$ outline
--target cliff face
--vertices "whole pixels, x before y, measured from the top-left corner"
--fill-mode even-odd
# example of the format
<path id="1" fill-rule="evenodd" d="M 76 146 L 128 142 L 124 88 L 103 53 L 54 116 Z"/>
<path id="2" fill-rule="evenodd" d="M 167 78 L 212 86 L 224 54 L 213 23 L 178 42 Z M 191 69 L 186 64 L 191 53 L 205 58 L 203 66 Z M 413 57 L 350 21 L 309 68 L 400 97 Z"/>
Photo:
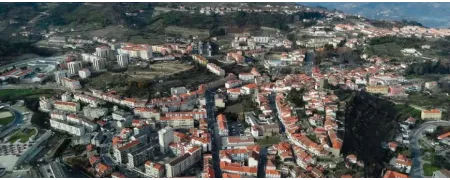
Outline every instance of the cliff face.
<path id="1" fill-rule="evenodd" d="M 353 154 L 357 155 L 358 159 L 364 161 L 364 173 L 366 177 L 379 177 L 384 166 L 384 162 L 388 162 L 389 158 L 382 146 L 382 142 L 390 141 L 393 137 L 396 129 L 398 125 L 396 121 L 398 114 L 395 109 L 394 104 L 386 100 L 374 96 L 365 92 L 355 92 L 352 97 L 352 100 L 347 105 L 345 119 L 345 126 L 344 141 L 342 151 L 344 157 L 348 154 Z"/>

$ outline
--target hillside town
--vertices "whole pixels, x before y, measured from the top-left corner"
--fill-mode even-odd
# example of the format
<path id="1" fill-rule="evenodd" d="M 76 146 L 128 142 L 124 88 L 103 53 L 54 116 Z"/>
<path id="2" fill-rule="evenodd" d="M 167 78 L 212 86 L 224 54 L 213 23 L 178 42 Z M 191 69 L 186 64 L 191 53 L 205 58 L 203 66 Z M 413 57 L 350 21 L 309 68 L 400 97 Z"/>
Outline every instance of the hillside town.
<path id="1" fill-rule="evenodd" d="M 449 99 L 443 84 L 448 85 L 448 79 L 426 79 L 409 73 L 414 63 L 442 62 L 439 58 L 432 55 L 428 41 L 450 36 L 450 30 L 407 25 L 401 27 L 383 28 L 374 26 L 359 17 L 302 6 L 291 7 L 266 4 L 263 8 L 249 8 L 218 6 L 158 8 L 165 11 L 198 13 L 202 16 L 221 15 L 238 12 L 269 12 L 277 14 L 293 14 L 303 12 L 315 12 L 323 15 L 314 25 L 303 28 L 296 27 L 290 34 L 278 30 L 272 33 L 255 32 L 241 28 L 230 27 L 225 36 L 198 37 L 168 37 L 164 43 L 136 43 L 103 37 L 69 36 L 55 30 L 45 35 L 44 45 L 68 50 L 58 56 L 33 58 L 2 66 L 0 91 L 25 91 L 52 90 L 49 94 L 37 93 L 35 97 L 37 110 L 32 114 L 25 94 L 20 93 L 18 99 L 1 99 L 0 110 L 0 176 L 54 178 L 78 177 L 113 178 L 179 178 L 184 177 L 207 178 L 345 178 L 377 177 L 390 178 L 426 177 L 449 178 L 449 168 L 433 164 L 437 156 L 449 161 L 450 131 L 449 114 L 446 104 L 429 99 L 442 96 L 442 101 Z M 393 104 L 403 114 L 393 117 L 392 137 L 384 138 L 377 144 L 388 159 L 374 176 L 365 174 L 365 168 L 373 168 L 366 156 L 357 150 L 348 150 L 354 142 L 347 132 L 355 132 L 354 121 L 349 121 L 356 94 L 366 94 Z M 373 38 L 422 38 L 426 43 L 416 48 L 405 48 L 399 45 L 373 44 Z M 37 126 L 32 117 L 37 114 L 45 114 L 37 119 L 43 125 Z M 385 56 L 384 53 L 400 54 L 401 58 Z M 131 12 L 127 16 L 138 16 L 139 13 Z M 428 98 L 422 98 L 422 94 L 429 94 Z"/>

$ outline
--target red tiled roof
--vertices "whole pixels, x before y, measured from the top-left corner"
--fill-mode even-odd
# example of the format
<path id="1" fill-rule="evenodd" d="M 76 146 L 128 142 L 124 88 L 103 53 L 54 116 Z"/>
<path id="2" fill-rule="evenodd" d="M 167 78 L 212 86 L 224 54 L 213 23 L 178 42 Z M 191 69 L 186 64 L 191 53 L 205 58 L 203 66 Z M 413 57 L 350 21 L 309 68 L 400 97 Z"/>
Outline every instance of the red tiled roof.
<path id="1" fill-rule="evenodd" d="M 122 151 L 135 146 L 139 144 L 141 142 L 139 140 L 135 140 L 117 149 L 120 151 Z"/>
<path id="2" fill-rule="evenodd" d="M 193 120 L 193 116 L 173 116 L 171 117 L 160 117 L 160 120 L 163 121 L 178 120 Z"/>
<path id="3" fill-rule="evenodd" d="M 433 109 L 431 110 L 424 110 L 421 112 L 426 113 L 441 113 L 441 111 L 437 109 Z"/>
<path id="4" fill-rule="evenodd" d="M 439 140 L 441 140 L 450 136 L 450 132 L 448 132 L 446 133 L 441 135 L 436 138 Z"/>
<path id="5" fill-rule="evenodd" d="M 76 106 L 77 104 L 78 103 L 72 102 L 68 102 L 60 101 L 56 101 L 55 104 L 66 105 L 72 106 Z"/>
<path id="6" fill-rule="evenodd" d="M 385 178 L 409 178 L 409 176 L 405 174 L 400 173 L 395 171 L 387 170 L 384 176 L 382 177 Z"/>

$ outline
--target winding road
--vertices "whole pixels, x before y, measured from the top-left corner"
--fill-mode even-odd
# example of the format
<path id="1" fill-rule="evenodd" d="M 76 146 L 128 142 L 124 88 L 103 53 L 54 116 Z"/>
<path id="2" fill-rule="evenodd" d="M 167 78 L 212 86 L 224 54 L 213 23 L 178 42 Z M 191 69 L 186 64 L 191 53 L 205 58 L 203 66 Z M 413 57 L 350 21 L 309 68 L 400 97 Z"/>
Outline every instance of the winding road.
<path id="1" fill-rule="evenodd" d="M 22 113 L 18 110 L 17 109 L 6 104 L 0 104 L 6 107 L 3 109 L 7 109 L 14 113 L 14 121 L 10 124 L 1 128 L 0 129 L 0 137 L 4 136 L 15 129 L 16 126 L 23 124 L 24 120 L 23 122 L 24 117 Z"/>
<path id="2" fill-rule="evenodd" d="M 433 128 L 435 128 L 439 126 L 450 126 L 450 122 L 446 121 L 429 121 L 420 125 L 418 128 L 414 129 L 410 136 L 410 145 L 412 160 L 413 162 L 412 167 L 410 172 L 410 176 L 413 178 L 423 178 L 424 176 L 423 165 L 423 161 L 421 157 L 421 151 L 419 143 L 419 139 L 420 139 L 424 136 L 424 132 L 428 129 Z"/>

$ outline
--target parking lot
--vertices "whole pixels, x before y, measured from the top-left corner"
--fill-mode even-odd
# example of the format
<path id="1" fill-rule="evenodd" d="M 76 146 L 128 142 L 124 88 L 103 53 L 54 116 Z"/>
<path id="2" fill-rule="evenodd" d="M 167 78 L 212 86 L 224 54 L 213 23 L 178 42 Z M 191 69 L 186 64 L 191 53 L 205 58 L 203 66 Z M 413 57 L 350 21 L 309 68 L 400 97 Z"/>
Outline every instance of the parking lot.
<path id="1" fill-rule="evenodd" d="M 241 123 L 238 121 L 229 121 L 228 127 L 229 129 L 229 136 L 243 136 L 244 130 L 243 126 L 242 128 L 242 123 Z"/>

